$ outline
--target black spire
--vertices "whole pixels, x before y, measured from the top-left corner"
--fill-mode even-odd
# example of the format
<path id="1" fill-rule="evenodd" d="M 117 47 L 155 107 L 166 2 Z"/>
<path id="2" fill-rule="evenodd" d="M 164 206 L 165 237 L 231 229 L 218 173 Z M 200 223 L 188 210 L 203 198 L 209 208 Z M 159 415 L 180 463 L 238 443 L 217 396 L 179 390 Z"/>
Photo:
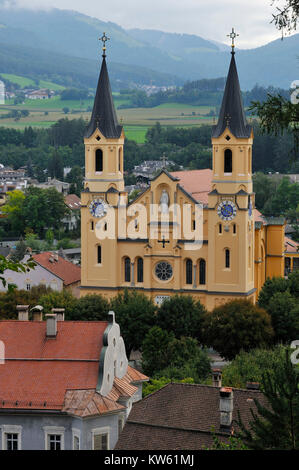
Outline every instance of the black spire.
<path id="1" fill-rule="evenodd" d="M 109 78 L 106 61 L 105 47 L 103 49 L 103 60 L 96 93 L 91 119 L 86 129 L 85 136 L 87 139 L 93 134 L 96 129 L 99 129 L 102 134 L 107 138 L 119 138 L 122 131 L 122 126 L 119 125 L 113 101 Z"/>
<path id="2" fill-rule="evenodd" d="M 228 128 L 235 137 L 240 138 L 249 138 L 251 134 L 251 126 L 247 123 L 244 111 L 242 98 L 236 65 L 234 48 L 233 47 L 229 71 L 226 83 L 221 109 L 217 126 L 214 127 L 212 137 L 217 138 Z"/>

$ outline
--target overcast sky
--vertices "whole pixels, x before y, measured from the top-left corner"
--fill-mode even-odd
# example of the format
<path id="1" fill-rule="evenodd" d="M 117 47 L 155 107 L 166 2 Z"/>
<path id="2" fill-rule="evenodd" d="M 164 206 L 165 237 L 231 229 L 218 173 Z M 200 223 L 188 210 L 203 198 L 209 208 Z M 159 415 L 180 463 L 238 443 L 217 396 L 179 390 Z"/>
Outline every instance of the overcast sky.
<path id="1" fill-rule="evenodd" d="M 281 33 L 275 29 L 274 24 L 270 24 L 275 7 L 270 5 L 273 0 L 131 0 L 4 0 L 8 3 L 13 2 L 20 6 L 41 9 L 47 9 L 52 7 L 75 10 L 97 18 L 104 21 L 111 21 L 125 28 L 158 29 L 162 31 L 195 34 L 208 39 L 212 39 L 229 44 L 230 42 L 226 35 L 230 32 L 233 26 L 240 35 L 235 45 L 240 48 L 254 48 L 281 37 Z M 285 0 L 278 0 L 275 4 L 284 4 Z"/>

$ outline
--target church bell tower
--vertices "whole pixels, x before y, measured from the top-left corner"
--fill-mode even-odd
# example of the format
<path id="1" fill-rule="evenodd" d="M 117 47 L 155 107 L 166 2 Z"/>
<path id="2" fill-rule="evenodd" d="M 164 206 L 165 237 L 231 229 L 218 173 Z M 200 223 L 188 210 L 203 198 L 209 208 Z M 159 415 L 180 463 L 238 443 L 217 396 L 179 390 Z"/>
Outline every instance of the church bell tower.
<path id="1" fill-rule="evenodd" d="M 214 128 L 212 136 L 213 158 L 213 171 L 212 190 L 209 195 L 209 247 L 208 251 L 209 273 L 209 291 L 214 293 L 214 306 L 237 297 L 254 299 L 254 222 L 253 218 L 254 198 L 252 186 L 252 155 L 253 133 L 251 126 L 247 123 L 244 111 L 235 58 L 234 40 L 236 35 L 233 29 L 231 34 L 232 44 L 231 60 L 218 122 Z"/>
<path id="2" fill-rule="evenodd" d="M 123 127 L 118 122 L 113 100 L 106 61 L 106 43 L 109 39 L 104 32 L 101 39 L 103 46 L 102 63 L 91 119 L 86 129 L 84 138 L 85 150 L 85 174 L 84 189 L 81 195 L 81 241 L 82 245 L 81 264 L 81 295 L 87 294 L 100 287 L 105 288 L 106 284 L 112 285 L 110 280 L 117 279 L 113 270 L 117 265 L 117 236 L 109 236 L 99 239 L 98 234 L 99 226 L 102 233 L 106 231 L 111 234 L 111 225 L 115 222 L 108 217 L 109 208 L 113 208 L 117 215 L 119 199 L 126 201 L 126 194 L 124 190 L 123 165 L 124 135 Z M 112 227 L 112 234 L 117 231 Z"/>

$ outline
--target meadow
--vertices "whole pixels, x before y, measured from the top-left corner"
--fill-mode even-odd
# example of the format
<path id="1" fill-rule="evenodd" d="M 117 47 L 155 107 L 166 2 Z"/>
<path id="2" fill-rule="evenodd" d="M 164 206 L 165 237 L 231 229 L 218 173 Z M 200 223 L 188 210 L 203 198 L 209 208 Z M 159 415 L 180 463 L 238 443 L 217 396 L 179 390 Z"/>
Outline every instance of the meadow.
<path id="1" fill-rule="evenodd" d="M 124 126 L 126 137 L 139 143 L 143 143 L 147 129 L 159 121 L 162 126 L 191 127 L 200 125 L 213 123 L 214 119 L 210 116 L 205 115 L 212 110 L 216 111 L 214 107 L 204 106 L 194 106 L 175 103 L 162 104 L 153 108 L 135 108 L 117 109 L 119 105 L 128 104 L 128 101 L 121 99 L 121 95 L 115 93 L 114 98 L 115 105 L 120 123 Z M 10 127 L 20 129 L 30 126 L 35 127 L 49 127 L 62 118 L 77 119 L 81 117 L 87 122 L 89 121 L 93 104 L 93 99 L 77 100 L 61 100 L 59 95 L 47 100 L 32 100 L 26 99 L 23 104 L 15 105 L 13 100 L 7 100 L 4 106 L 0 106 L 0 116 L 14 110 L 23 110 L 27 109 L 30 113 L 28 117 L 23 117 L 18 120 L 11 118 L 0 119 L 0 126 Z M 63 108 L 68 108 L 69 112 L 65 113 Z M 25 81 L 31 79 L 21 78 Z"/>

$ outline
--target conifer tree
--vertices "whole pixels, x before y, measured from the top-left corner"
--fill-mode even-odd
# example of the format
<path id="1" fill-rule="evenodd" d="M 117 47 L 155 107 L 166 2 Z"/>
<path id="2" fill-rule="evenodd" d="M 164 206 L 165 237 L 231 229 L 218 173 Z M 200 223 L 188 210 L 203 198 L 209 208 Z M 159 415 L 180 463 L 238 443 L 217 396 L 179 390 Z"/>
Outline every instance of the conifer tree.
<path id="1" fill-rule="evenodd" d="M 239 412 L 237 423 L 240 429 L 238 436 L 247 445 L 249 449 L 260 450 L 299 450 L 299 375 L 298 366 L 293 365 L 290 358 L 290 351 L 286 350 L 285 362 L 276 366 L 273 373 L 268 372 L 263 376 L 262 383 L 262 392 L 268 403 L 265 407 L 256 398 L 254 401 L 257 408 L 257 413 L 250 410 L 254 421 L 251 421 L 248 427 L 244 426 Z"/>

